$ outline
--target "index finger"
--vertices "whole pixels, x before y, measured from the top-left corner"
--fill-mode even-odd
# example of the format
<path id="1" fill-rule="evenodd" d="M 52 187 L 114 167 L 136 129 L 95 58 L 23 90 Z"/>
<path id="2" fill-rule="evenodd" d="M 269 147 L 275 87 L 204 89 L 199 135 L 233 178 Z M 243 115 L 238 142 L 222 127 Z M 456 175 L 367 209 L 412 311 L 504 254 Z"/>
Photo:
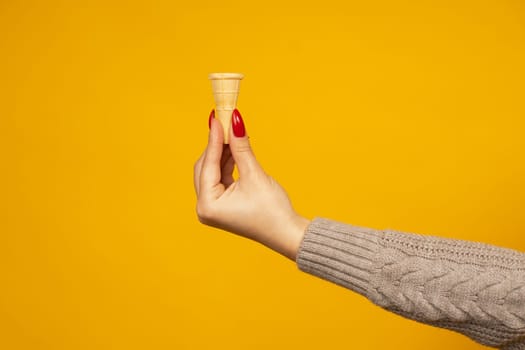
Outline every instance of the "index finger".
<path id="1" fill-rule="evenodd" d="M 221 161 L 223 149 L 223 134 L 222 127 L 219 121 L 215 119 L 212 119 L 210 129 L 208 144 L 206 149 L 200 174 L 199 191 L 204 195 L 217 195 L 213 189 L 220 183 L 221 177 Z"/>
<path id="2" fill-rule="evenodd" d="M 199 195 L 200 179 L 200 174 L 202 170 L 202 165 L 205 154 L 205 150 L 194 164 L 194 177 L 193 175 L 194 188 L 197 196 Z"/>

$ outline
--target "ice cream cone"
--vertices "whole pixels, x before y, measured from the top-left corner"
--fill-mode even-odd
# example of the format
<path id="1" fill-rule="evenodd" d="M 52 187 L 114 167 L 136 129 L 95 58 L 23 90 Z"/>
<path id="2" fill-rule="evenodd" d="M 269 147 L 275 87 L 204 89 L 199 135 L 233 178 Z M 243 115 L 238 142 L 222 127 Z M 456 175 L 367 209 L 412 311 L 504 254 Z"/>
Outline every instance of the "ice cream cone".
<path id="1" fill-rule="evenodd" d="M 215 116 L 219 119 L 222 124 L 224 132 L 224 143 L 229 144 L 229 132 L 231 125 L 232 112 L 236 108 L 237 98 L 239 93 L 240 81 L 244 77 L 243 74 L 237 73 L 209 73 L 209 78 L 212 82 L 212 87 L 216 106 L 215 109 Z"/>

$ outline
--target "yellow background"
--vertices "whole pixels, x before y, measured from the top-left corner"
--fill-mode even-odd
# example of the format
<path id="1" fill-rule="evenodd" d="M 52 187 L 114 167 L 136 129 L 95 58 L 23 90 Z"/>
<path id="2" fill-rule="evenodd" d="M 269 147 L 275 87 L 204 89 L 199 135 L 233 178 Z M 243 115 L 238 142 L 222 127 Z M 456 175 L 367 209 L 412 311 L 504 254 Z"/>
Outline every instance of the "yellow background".
<path id="1" fill-rule="evenodd" d="M 525 251 L 525 121 L 525 8 L 521 0 L 463 1 L 237 1 L 172 1 L 1 1 L 0 10 L 0 349 L 411 349 L 483 349 L 463 336 L 405 320 L 375 307 L 360 296 L 297 271 L 294 264 L 256 244 L 198 224 L 194 211 L 192 166 L 206 144 L 208 114 L 213 104 L 208 72 L 237 71 L 245 74 L 238 103 L 257 155 L 269 173 L 287 189 L 298 211 L 307 217 L 322 216 L 369 227 L 388 228 L 492 243 Z"/>

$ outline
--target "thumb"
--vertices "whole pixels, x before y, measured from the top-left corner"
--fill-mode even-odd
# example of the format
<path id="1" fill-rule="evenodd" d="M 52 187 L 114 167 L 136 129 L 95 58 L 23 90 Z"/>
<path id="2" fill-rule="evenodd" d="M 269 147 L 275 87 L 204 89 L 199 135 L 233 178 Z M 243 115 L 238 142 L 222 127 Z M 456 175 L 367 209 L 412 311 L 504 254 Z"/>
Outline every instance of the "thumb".
<path id="1" fill-rule="evenodd" d="M 236 108 L 232 114 L 232 122 L 229 140 L 230 138 L 230 149 L 238 169 L 240 177 L 246 176 L 251 172 L 261 170 L 260 166 L 256 159 L 251 147 L 249 139 L 246 133 L 246 129 L 241 114 Z"/>

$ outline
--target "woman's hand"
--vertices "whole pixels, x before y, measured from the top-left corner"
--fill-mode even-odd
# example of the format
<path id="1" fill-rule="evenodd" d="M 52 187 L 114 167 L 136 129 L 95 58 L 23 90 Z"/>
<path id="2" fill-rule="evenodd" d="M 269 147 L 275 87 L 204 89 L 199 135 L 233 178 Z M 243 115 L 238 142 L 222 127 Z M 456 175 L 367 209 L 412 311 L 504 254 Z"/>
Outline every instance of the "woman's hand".
<path id="1" fill-rule="evenodd" d="M 232 128 L 230 128 L 229 145 L 223 145 L 223 129 L 221 123 L 211 116 L 209 138 L 207 147 L 194 166 L 194 184 L 197 196 L 197 214 L 200 221 L 204 224 L 222 229 L 245 237 L 261 243 L 295 261 L 296 254 L 305 230 L 309 222 L 295 212 L 285 191 L 275 180 L 265 173 L 253 154 L 240 113 L 235 109 L 232 118 Z M 235 164 L 238 168 L 239 179 L 233 180 L 233 171 Z"/>

